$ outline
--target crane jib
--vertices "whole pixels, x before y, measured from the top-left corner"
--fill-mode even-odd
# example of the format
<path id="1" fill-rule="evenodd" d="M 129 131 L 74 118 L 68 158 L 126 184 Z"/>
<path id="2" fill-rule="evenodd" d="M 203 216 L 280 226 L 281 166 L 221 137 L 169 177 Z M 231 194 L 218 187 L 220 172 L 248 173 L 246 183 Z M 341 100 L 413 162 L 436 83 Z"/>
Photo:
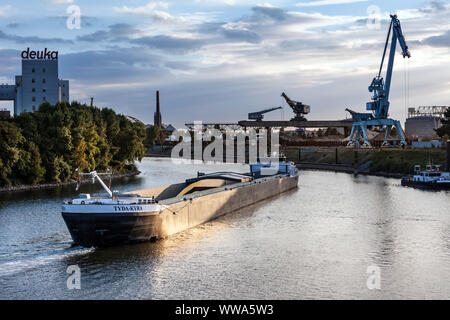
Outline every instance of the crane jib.
<path id="1" fill-rule="evenodd" d="M 378 74 L 372 81 L 369 87 L 369 92 L 373 93 L 372 100 L 366 104 L 366 110 L 373 112 L 371 113 L 352 113 L 352 117 L 354 121 L 348 146 L 353 147 L 358 144 L 360 140 L 364 140 L 363 147 L 371 147 L 367 133 L 367 126 L 374 126 L 379 127 L 386 132 L 383 146 L 390 146 L 389 140 L 389 133 L 392 126 L 396 127 L 397 135 L 401 145 L 406 146 L 406 141 L 399 121 L 388 118 L 390 104 L 389 99 L 392 76 L 394 64 L 397 41 L 401 47 L 403 58 L 411 57 L 410 53 L 403 34 L 400 22 L 396 15 L 391 15 L 391 20 L 385 44 L 381 63 Z M 391 41 L 388 64 L 385 79 L 381 75 L 388 48 L 389 41 Z"/>

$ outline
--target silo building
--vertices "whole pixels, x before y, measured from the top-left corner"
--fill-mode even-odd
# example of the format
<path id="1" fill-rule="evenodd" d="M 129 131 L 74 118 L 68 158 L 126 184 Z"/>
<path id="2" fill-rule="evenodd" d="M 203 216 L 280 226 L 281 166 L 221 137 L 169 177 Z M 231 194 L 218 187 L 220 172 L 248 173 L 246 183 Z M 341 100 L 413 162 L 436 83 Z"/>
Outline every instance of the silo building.
<path id="1" fill-rule="evenodd" d="M 18 115 L 24 112 L 34 112 L 43 102 L 48 102 L 53 105 L 59 102 L 69 102 L 69 81 L 59 79 L 58 70 L 58 51 L 50 51 L 46 49 L 42 51 L 30 51 L 29 48 L 21 53 L 22 63 L 22 75 L 15 76 L 15 84 L 11 85 L 5 84 L 0 86 L 0 100 L 14 100 L 14 114 Z"/>

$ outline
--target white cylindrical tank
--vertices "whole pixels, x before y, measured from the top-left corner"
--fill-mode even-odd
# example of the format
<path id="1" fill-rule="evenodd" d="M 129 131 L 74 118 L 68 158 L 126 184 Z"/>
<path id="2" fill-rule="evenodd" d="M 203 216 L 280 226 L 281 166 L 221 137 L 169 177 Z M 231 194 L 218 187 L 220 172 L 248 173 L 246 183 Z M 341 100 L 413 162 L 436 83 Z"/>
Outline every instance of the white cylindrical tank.
<path id="1" fill-rule="evenodd" d="M 427 116 L 418 116 L 416 117 L 408 118 L 405 124 L 405 128 L 406 134 L 408 138 L 433 138 L 437 137 L 435 129 L 439 128 L 441 124 L 439 117 Z"/>

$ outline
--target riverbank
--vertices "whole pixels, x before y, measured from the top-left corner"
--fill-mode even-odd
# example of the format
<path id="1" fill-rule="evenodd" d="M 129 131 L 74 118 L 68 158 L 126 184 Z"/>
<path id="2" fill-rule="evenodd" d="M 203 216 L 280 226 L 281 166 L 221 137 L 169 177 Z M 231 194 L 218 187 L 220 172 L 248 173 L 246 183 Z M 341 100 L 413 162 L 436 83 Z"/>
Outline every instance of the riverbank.
<path id="1" fill-rule="evenodd" d="M 300 169 L 334 171 L 386 177 L 393 178 L 400 178 L 405 175 L 413 173 L 415 164 L 424 167 L 429 163 L 440 165 L 445 171 L 446 163 L 446 149 L 409 149 L 403 150 L 395 149 L 351 150 L 344 148 L 335 148 L 312 147 L 308 148 L 290 148 L 284 151 L 288 160 L 295 161 Z"/>
<path id="2" fill-rule="evenodd" d="M 0 187 L 0 193 L 9 192 L 27 191 L 32 190 L 38 190 L 52 188 L 65 186 L 72 185 L 76 185 L 77 180 L 71 180 L 71 181 L 56 183 L 50 183 L 30 185 L 21 185 L 6 187 Z M 135 176 L 140 174 L 140 170 L 136 170 L 136 171 L 118 174 L 113 174 L 112 176 L 112 180 L 122 178 Z"/>
<path id="3" fill-rule="evenodd" d="M 391 178 L 401 179 L 406 174 L 399 173 L 377 172 L 372 172 L 365 170 L 360 170 L 356 169 L 352 166 L 339 164 L 327 164 L 307 163 L 303 162 L 296 165 L 299 170 L 310 170 L 327 171 L 342 172 L 344 173 L 355 174 L 373 176 L 378 176 L 382 177 Z"/>
<path id="4" fill-rule="evenodd" d="M 146 153 L 144 157 L 153 158 L 171 158 L 171 153 Z"/>

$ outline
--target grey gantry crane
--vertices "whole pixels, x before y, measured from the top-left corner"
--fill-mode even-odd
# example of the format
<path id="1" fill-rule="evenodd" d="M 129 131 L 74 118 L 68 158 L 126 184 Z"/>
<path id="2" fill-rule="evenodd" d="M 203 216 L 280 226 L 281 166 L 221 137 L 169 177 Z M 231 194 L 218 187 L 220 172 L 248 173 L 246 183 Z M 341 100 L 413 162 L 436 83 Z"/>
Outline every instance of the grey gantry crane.
<path id="1" fill-rule="evenodd" d="M 293 110 L 295 114 L 295 117 L 290 120 L 293 121 L 307 121 L 307 119 L 303 116 L 305 115 L 309 113 L 310 113 L 310 106 L 306 105 L 301 102 L 294 101 L 292 100 L 283 92 L 281 96 L 285 99 L 287 103 Z"/>

